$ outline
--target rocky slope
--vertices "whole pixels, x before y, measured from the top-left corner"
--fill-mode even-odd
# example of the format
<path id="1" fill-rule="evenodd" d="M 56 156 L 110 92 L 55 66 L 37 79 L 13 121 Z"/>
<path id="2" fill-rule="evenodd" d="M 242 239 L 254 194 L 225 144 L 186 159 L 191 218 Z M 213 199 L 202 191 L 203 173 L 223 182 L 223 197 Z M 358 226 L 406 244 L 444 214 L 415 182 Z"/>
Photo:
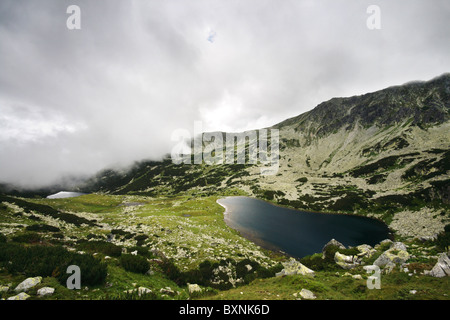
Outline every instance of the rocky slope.
<path id="1" fill-rule="evenodd" d="M 432 237 L 443 230 L 444 225 L 449 221 L 450 190 L 449 177 L 450 163 L 449 122 L 450 98 L 450 74 L 446 74 L 426 82 L 413 82 L 358 96 L 346 98 L 334 98 L 320 104 L 312 110 L 266 129 L 278 129 L 280 154 L 278 171 L 276 175 L 261 175 L 260 166 L 247 164 L 217 165 L 173 164 L 169 158 L 162 162 L 146 161 L 136 163 L 132 169 L 121 172 L 105 169 L 81 188 L 85 191 L 101 191 L 114 194 L 140 194 L 144 195 L 173 194 L 184 192 L 209 195 L 232 191 L 258 197 L 303 210 L 362 214 L 378 218 L 386 222 L 401 236 Z"/>

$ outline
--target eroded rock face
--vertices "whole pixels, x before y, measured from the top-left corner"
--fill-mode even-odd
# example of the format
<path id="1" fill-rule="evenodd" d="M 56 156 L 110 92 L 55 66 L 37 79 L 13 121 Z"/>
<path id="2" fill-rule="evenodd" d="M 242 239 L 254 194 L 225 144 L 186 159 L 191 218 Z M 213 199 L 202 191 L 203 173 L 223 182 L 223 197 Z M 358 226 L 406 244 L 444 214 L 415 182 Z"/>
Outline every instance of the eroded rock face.
<path id="1" fill-rule="evenodd" d="M 441 277 L 450 276 L 450 260 L 447 254 L 442 252 L 439 256 L 438 261 L 435 265 L 431 271 L 425 273 L 431 276 L 441 278 Z"/>
<path id="2" fill-rule="evenodd" d="M 293 258 L 291 258 L 288 262 L 284 263 L 283 262 L 284 269 L 278 273 L 276 273 L 276 277 L 277 276 L 296 275 L 297 274 L 314 276 L 314 271 L 305 266 Z"/>

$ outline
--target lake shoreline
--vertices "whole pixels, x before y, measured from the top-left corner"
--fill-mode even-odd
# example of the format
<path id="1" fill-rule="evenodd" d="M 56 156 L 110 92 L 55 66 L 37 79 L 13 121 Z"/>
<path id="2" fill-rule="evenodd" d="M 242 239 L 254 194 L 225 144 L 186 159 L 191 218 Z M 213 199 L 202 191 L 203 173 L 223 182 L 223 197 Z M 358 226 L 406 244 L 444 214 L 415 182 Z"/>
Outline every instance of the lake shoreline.
<path id="1" fill-rule="evenodd" d="M 277 256 L 281 256 L 284 258 L 291 258 L 289 257 L 297 258 L 283 251 L 279 248 L 276 246 L 256 237 L 243 233 L 229 225 L 226 221 L 225 216 L 227 213 L 227 209 L 229 212 L 229 208 L 225 205 L 220 203 L 219 200 L 230 197 L 235 197 L 233 196 L 225 196 L 227 197 L 222 197 L 218 199 L 216 199 L 216 203 L 218 204 L 226 210 L 222 213 L 224 217 L 224 221 L 226 226 L 236 232 L 241 237 L 250 241 L 264 250 L 266 250 L 273 254 Z"/>

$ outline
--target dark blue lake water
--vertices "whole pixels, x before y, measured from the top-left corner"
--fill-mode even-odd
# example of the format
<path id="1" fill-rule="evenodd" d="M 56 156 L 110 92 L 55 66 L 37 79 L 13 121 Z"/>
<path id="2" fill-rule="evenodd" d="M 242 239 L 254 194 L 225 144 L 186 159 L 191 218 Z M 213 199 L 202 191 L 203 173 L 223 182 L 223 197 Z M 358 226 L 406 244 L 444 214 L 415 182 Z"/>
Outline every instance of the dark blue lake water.
<path id="1" fill-rule="evenodd" d="M 300 258 L 311 254 L 320 252 L 325 244 L 333 238 L 337 240 L 346 246 L 356 246 L 362 244 L 368 244 L 372 246 L 389 237 L 389 228 L 383 223 L 374 219 L 349 215 L 330 214 L 306 212 L 277 206 L 261 200 L 245 197 L 228 197 L 217 201 L 226 208 L 224 219 L 228 226 L 240 232 L 241 235 L 253 241 L 263 247 L 274 250 L 280 250 L 294 257 Z"/>

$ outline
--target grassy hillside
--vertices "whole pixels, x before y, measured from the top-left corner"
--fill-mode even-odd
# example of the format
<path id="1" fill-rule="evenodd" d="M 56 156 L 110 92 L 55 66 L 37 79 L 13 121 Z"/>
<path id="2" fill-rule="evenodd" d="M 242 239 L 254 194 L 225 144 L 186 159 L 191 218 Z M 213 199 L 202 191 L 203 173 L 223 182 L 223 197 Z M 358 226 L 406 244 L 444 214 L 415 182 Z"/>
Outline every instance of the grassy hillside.
<path id="1" fill-rule="evenodd" d="M 9 291 L 1 293 L 3 299 L 12 296 L 14 287 L 27 277 L 43 276 L 42 282 L 28 292 L 30 299 L 260 299 L 298 299 L 300 289 L 312 290 L 318 299 L 447 299 L 450 286 L 448 278 L 438 279 L 421 273 L 432 268 L 441 249 L 437 242 L 407 241 L 409 251 L 414 257 L 407 263 L 408 273 L 396 268 L 390 274 L 382 275 L 382 290 L 369 290 L 366 285 L 367 273 L 360 267 L 347 271 L 332 263 L 318 266 L 315 257 L 305 257 L 301 262 L 316 271 L 314 277 L 296 275 L 281 277 L 275 277 L 289 257 L 262 249 L 226 226 L 223 219 L 223 208 L 216 203 L 217 197 L 192 197 L 188 195 L 169 197 L 153 197 L 91 194 L 74 198 L 62 199 L 40 199 L 28 200 L 2 196 L 0 211 L 1 240 L 0 268 L 0 285 L 9 287 Z M 68 290 L 65 285 L 64 270 L 66 266 L 52 259 L 55 250 L 61 250 L 60 256 L 77 255 L 82 267 L 97 266 L 98 273 L 102 274 L 101 266 L 107 268 L 103 278 L 89 283 L 82 282 L 82 290 Z M 54 294 L 43 298 L 36 295 L 37 289 L 50 286 L 56 289 Z M 24 261 L 25 254 L 38 249 L 42 253 L 31 261 Z M 188 283 L 201 285 L 202 292 L 189 293 Z M 375 254 L 366 260 L 368 264 L 386 248 L 379 246 Z M 69 221 L 59 217 L 62 213 L 82 219 Z M 148 293 L 139 295 L 139 290 Z"/>

